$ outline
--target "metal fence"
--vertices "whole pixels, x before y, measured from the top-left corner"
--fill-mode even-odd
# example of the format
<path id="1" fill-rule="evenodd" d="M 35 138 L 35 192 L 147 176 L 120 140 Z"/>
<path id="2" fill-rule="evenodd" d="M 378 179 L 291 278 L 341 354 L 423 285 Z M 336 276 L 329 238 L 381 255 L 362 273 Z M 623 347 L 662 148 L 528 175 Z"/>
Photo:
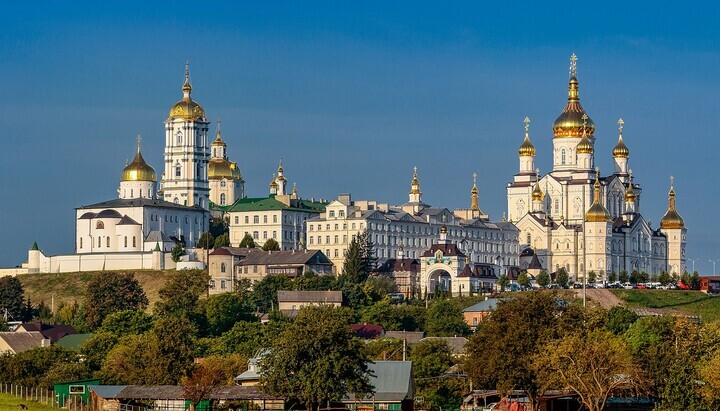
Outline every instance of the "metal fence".
<path id="1" fill-rule="evenodd" d="M 13 384 L 0 384 L 0 393 L 3 393 L 18 397 L 25 401 L 33 401 L 53 407 L 57 407 L 53 390 L 37 387 L 30 387 Z"/>

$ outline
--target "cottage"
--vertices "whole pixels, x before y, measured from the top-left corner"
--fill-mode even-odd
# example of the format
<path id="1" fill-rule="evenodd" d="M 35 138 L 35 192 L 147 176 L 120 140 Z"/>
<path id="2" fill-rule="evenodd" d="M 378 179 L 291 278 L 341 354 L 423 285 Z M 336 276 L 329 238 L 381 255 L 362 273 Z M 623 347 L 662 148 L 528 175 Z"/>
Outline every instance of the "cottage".
<path id="1" fill-rule="evenodd" d="M 314 305 L 332 305 L 338 308 L 342 303 L 343 297 L 341 291 L 291 291 L 279 290 L 277 294 L 278 303 L 278 307 L 281 312 L 292 317 L 295 316 L 302 307 Z"/>
<path id="2" fill-rule="evenodd" d="M 47 347 L 51 345 L 51 340 L 44 337 L 39 331 L 21 332 L 0 332 L 0 353 L 9 353 L 14 354 L 29 350 L 38 347 Z"/>

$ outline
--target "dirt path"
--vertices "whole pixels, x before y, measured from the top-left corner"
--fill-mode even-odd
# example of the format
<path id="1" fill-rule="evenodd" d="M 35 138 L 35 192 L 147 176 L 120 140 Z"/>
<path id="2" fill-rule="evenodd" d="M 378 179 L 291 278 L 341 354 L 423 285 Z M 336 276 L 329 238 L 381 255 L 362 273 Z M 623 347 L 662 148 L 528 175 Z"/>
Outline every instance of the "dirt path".
<path id="1" fill-rule="evenodd" d="M 609 309 L 615 306 L 619 305 L 623 305 L 626 303 L 624 301 L 614 295 L 610 290 L 606 289 L 587 289 L 587 298 L 592 301 L 596 303 L 600 306 L 605 309 Z M 582 298 L 582 290 L 580 289 L 575 291 L 579 298 Z"/>

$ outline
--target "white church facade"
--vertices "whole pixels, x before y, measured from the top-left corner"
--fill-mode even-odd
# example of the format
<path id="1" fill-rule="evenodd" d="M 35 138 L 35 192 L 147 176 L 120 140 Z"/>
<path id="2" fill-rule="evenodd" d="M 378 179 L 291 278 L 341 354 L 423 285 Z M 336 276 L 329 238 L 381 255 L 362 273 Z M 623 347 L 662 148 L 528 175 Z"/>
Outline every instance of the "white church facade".
<path id="1" fill-rule="evenodd" d="M 579 85 L 576 73 L 576 57 L 572 55 L 567 106 L 553 124 L 552 171 L 542 176 L 535 167 L 536 149 L 529 139 L 529 118 L 525 119 L 525 138 L 519 149 L 519 170 L 507 187 L 507 218 L 519 228 L 521 248 L 533 248 L 544 268 L 551 272 L 564 268 L 572 278 L 578 279 L 593 270 L 600 280 L 606 278 L 609 272 L 615 273 L 636 271 L 658 274 L 664 271 L 681 275 L 686 269 L 685 247 L 687 230 L 675 207 L 675 192 L 671 181 L 668 209 L 661 221 L 659 228 L 653 227 L 641 212 L 641 187 L 634 180 L 629 164 L 629 151 L 623 139 L 623 121 L 619 119 L 619 134 L 617 143 L 612 151 L 613 167 L 612 173 L 602 176 L 595 163 L 595 126 L 581 105 L 579 97 Z"/>

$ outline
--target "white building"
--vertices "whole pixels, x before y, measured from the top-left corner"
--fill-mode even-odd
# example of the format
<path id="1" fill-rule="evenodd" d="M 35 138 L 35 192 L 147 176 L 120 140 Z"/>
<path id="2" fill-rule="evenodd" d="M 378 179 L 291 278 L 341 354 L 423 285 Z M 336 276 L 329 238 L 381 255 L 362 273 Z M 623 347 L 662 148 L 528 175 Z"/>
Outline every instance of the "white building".
<path id="1" fill-rule="evenodd" d="M 578 82 L 576 74 L 576 56 L 571 57 L 571 67 L 567 105 L 553 125 L 553 170 L 541 177 L 535 166 L 536 149 L 530 141 L 527 117 L 524 140 L 519 149 L 519 171 L 507 186 L 508 218 L 521 230 L 520 239 L 522 246 L 534 248 L 544 268 L 554 272 L 562 267 L 575 279 L 593 270 L 602 280 L 609 272 L 636 271 L 658 274 L 663 271 L 680 274 L 685 270 L 685 254 L 686 232 L 683 221 L 675 209 L 675 194 L 671 184 L 670 203 L 659 229 L 652 228 L 640 211 L 641 188 L 634 180 L 628 163 L 629 151 L 623 140 L 621 119 L 617 144 L 612 151 L 613 173 L 603 177 L 595 165 L 595 127 L 580 103 Z"/>
<path id="2" fill-rule="evenodd" d="M 408 203 L 401 206 L 392 206 L 371 201 L 353 201 L 349 194 L 340 195 L 336 200 L 327 205 L 326 210 L 315 218 L 307 221 L 308 249 L 322 249 L 335 266 L 337 274 L 342 273 L 345 253 L 353 237 L 366 230 L 374 244 L 379 265 L 392 258 L 420 258 L 439 238 L 441 227 L 447 226 L 447 240 L 457 244 L 471 262 L 494 264 L 498 269 L 498 275 L 505 273 L 507 267 L 519 264 L 518 230 L 509 222 L 491 222 L 477 206 L 477 186 L 471 190 L 471 208 L 452 212 L 445 208 L 433 208 L 423 202 L 416 170 L 411 183 Z"/>

